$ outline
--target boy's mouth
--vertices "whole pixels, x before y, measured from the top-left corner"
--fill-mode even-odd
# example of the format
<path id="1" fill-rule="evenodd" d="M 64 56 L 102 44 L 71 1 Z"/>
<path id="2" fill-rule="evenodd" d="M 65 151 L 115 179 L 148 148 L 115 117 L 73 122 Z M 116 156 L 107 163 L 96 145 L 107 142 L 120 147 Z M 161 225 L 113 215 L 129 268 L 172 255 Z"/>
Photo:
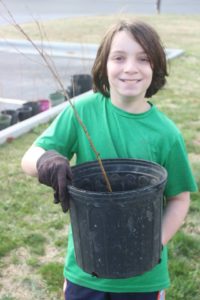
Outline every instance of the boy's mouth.
<path id="1" fill-rule="evenodd" d="M 120 81 L 124 82 L 128 82 L 137 83 L 141 81 L 141 79 L 120 79 Z"/>

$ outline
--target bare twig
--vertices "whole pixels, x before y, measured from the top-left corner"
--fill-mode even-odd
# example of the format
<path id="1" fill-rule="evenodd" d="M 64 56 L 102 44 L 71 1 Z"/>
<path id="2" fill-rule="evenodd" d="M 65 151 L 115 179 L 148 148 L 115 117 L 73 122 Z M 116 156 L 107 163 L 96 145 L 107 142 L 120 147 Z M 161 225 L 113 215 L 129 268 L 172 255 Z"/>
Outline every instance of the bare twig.
<path id="1" fill-rule="evenodd" d="M 106 183 L 107 188 L 109 192 L 113 192 L 107 175 L 100 157 L 100 154 L 96 149 L 86 127 L 82 121 L 73 103 L 68 95 L 62 82 L 57 71 L 53 61 L 50 56 L 47 56 L 47 55 L 43 48 L 41 50 L 36 44 L 24 30 L 21 26 L 21 25 L 17 23 L 13 15 L 2 0 L 0 0 L 2 4 L 8 15 L 13 23 L 12 25 L 23 35 L 26 40 L 30 42 L 30 43 L 40 56 L 45 63 L 53 77 L 56 80 L 60 87 L 64 95 L 69 102 L 74 112 L 76 118 L 78 122 L 82 128 L 86 136 L 99 164 L 101 171 Z"/>

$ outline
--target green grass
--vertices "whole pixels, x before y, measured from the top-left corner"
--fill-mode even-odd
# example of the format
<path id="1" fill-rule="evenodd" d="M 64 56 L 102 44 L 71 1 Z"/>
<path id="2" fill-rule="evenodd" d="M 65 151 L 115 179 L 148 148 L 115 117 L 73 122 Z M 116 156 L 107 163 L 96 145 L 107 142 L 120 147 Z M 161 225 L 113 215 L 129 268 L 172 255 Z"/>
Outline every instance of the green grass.
<path id="1" fill-rule="evenodd" d="M 7 236 L 6 232 L 1 232 L 0 235 L 1 244 L 0 245 L 0 257 L 1 257 L 5 256 L 8 252 L 16 248 L 17 246 L 17 241 Z"/>
<path id="2" fill-rule="evenodd" d="M 63 278 L 62 271 L 67 243 L 67 232 L 69 220 L 69 216 L 62 213 L 59 205 L 54 205 L 52 192 L 50 188 L 38 184 L 37 179 L 28 177 L 21 171 L 20 162 L 22 155 L 40 133 L 46 128 L 49 124 L 37 127 L 26 135 L 0 147 L 1 166 L 0 171 L 0 189 L 1 193 L 0 210 L 0 300 L 57 300 L 62 299 L 62 282 Z M 166 87 L 157 95 L 151 101 L 161 108 L 169 117 L 173 119 L 181 130 L 185 139 L 190 161 L 199 187 L 200 187 L 200 110 L 199 106 L 200 66 L 200 38 L 199 34 L 200 22 L 200 16 L 164 16 L 140 16 L 144 20 L 150 22 L 160 33 L 167 47 L 180 48 L 186 50 L 184 55 L 170 62 L 170 75 Z M 169 245 L 170 270 L 171 278 L 171 286 L 167 292 L 167 300 L 199 300 L 200 290 L 200 263 L 199 259 L 200 245 L 200 227 L 199 223 L 200 203 L 200 194 L 195 192 L 192 196 L 192 204 L 185 224 Z M 98 43 L 108 25 L 124 16 L 88 17 L 46 22 L 43 26 L 49 39 L 62 41 Z M 20 35 L 9 27 L 0 26 L 0 36 L 16 38 Z M 38 28 L 32 24 L 27 24 L 23 27 L 35 38 L 39 40 Z"/>
<path id="3" fill-rule="evenodd" d="M 50 291 L 56 291 L 58 290 L 58 286 L 61 286 L 63 283 L 63 275 L 62 277 L 63 271 L 63 265 L 59 263 L 53 262 L 50 263 L 45 265 L 43 265 L 39 270 L 39 271 L 46 282 Z"/>
<path id="4" fill-rule="evenodd" d="M 7 296 L 6 295 L 2 297 L 1 300 L 15 300 L 17 299 L 9 296 Z"/>
<path id="5" fill-rule="evenodd" d="M 45 247 L 46 239 L 42 234 L 38 233 L 32 233 L 30 234 L 24 238 L 24 244 L 29 246 L 31 250 L 34 254 L 40 255 L 44 255 L 45 253 Z"/>

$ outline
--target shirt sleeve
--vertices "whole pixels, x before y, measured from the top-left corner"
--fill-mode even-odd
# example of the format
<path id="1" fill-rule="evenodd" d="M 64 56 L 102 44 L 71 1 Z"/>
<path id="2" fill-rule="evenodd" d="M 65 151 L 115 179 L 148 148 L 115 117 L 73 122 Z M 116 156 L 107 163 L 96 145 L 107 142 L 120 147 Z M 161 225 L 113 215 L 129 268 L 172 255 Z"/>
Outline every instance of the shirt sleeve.
<path id="1" fill-rule="evenodd" d="M 48 128 L 43 132 L 41 136 L 38 137 L 34 143 L 35 145 L 43 148 L 46 150 L 55 150 L 69 159 L 71 159 L 74 154 L 76 151 L 78 141 L 77 136 L 77 132 L 76 123 L 74 119 L 74 114 L 72 108 L 67 104 L 66 108 L 59 114 Z"/>
<path id="2" fill-rule="evenodd" d="M 187 153 L 184 141 L 182 135 L 180 134 L 172 146 L 169 152 L 164 166 L 166 169 L 168 173 L 168 177 L 166 186 L 165 191 L 165 195 L 166 197 L 170 197 L 178 195 L 180 193 L 187 191 L 194 192 L 198 190 L 192 171 L 187 154 Z"/>

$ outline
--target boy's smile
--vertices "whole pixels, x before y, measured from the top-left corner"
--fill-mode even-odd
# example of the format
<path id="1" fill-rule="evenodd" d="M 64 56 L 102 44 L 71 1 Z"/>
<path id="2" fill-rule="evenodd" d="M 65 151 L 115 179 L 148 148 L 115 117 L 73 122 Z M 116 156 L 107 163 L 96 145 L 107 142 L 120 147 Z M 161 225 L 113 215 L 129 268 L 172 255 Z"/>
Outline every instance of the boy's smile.
<path id="1" fill-rule="evenodd" d="M 144 97 L 145 97 L 146 91 L 150 85 L 152 80 L 153 71 L 151 65 L 147 56 L 143 49 L 133 38 L 129 32 L 123 31 L 119 31 L 114 37 L 111 45 L 111 49 L 108 57 L 107 66 L 107 72 L 110 89 L 111 100 L 113 104 L 121 108 L 130 112 L 137 113 L 145 111 L 150 108 L 149 106 Z"/>
<path id="2" fill-rule="evenodd" d="M 126 82 L 137 83 L 141 81 L 140 79 L 120 79 L 122 82 Z"/>

